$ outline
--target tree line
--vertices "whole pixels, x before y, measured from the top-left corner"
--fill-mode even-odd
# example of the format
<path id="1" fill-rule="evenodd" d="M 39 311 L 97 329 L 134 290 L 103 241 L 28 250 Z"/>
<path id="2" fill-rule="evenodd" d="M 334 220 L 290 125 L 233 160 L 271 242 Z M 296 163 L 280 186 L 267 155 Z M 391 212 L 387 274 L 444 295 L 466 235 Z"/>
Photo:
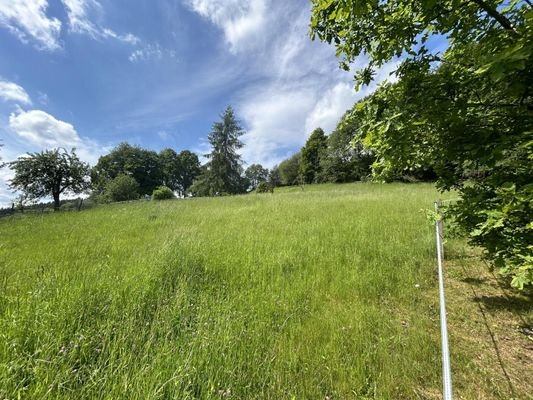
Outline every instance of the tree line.
<path id="1" fill-rule="evenodd" d="M 216 196 L 246 193 L 251 191 L 272 192 L 274 187 L 325 182 L 351 182 L 369 177 L 374 158 L 372 152 L 366 151 L 363 146 L 352 146 L 353 126 L 343 123 L 328 137 L 320 127 L 316 129 L 299 152 L 270 170 L 259 164 L 253 164 L 244 170 L 242 159 L 238 152 L 243 146 L 240 138 L 244 133 L 232 108 L 228 107 L 213 126 L 208 138 L 212 151 L 205 155 L 207 161 L 203 166 L 196 154 L 188 150 L 178 152 L 168 147 L 158 152 L 122 142 L 106 155 L 101 156 L 93 167 L 80 160 L 75 150 L 55 149 L 34 153 L 29 153 L 7 164 L 16 174 L 9 184 L 12 189 L 22 193 L 22 200 L 33 201 L 48 197 L 52 198 L 55 211 L 61 208 L 61 197 L 67 195 L 90 193 L 90 199 L 98 203 L 128 201 L 150 196 L 155 199 L 196 196 Z"/>
<path id="2" fill-rule="evenodd" d="M 372 171 L 376 158 L 373 150 L 362 143 L 354 141 L 354 138 L 361 127 L 361 122 L 351 116 L 351 109 L 340 120 L 336 128 L 328 137 L 321 128 L 315 129 L 311 134 L 302 148 L 297 152 L 274 167 L 270 173 L 270 182 L 276 186 L 286 186 L 319 183 L 346 183 L 372 179 Z M 436 176 L 431 166 L 419 166 L 414 168 L 407 168 L 396 171 L 390 180 L 410 182 L 417 181 L 434 181 Z"/>

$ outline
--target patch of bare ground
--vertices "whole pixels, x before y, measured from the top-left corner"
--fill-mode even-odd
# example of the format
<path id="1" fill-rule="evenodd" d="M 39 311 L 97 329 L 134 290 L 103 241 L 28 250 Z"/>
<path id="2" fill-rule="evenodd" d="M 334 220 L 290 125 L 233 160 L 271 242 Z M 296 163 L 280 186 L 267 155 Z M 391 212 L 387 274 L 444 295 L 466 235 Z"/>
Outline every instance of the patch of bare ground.
<path id="1" fill-rule="evenodd" d="M 481 259 L 479 253 L 458 242 L 453 241 L 447 243 L 445 253 L 446 295 L 454 388 L 456 399 L 533 399 L 533 297 L 531 292 L 519 292 L 511 288 L 508 282 L 493 273 Z"/>

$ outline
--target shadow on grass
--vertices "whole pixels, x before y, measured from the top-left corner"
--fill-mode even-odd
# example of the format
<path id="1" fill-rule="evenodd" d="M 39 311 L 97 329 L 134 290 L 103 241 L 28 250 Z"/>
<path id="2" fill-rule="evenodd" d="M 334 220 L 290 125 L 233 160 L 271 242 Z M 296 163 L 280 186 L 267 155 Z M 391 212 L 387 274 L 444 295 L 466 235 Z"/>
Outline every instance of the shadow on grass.
<path id="1" fill-rule="evenodd" d="M 516 390 L 507 371 L 505 364 L 501 356 L 501 352 L 497 341 L 493 331 L 490 326 L 484 306 L 488 308 L 482 300 L 483 299 L 488 299 L 494 296 L 479 296 L 473 283 L 470 283 L 469 285 L 472 292 L 474 301 L 478 304 L 478 308 L 482 316 L 483 322 L 488 333 L 490 337 L 491 341 L 493 347 L 500 367 L 507 383 L 510 391 L 513 397 L 517 396 L 516 395 Z M 462 269 L 466 276 L 467 274 L 466 269 L 463 264 Z M 475 281 L 477 279 L 471 278 Z"/>
<path id="2" fill-rule="evenodd" d="M 473 300 L 478 303 L 480 303 L 488 310 L 504 310 L 512 312 L 517 312 L 519 313 L 530 310 L 532 306 L 532 302 L 526 298 L 503 295 L 489 296 L 484 295 L 480 296 L 476 296 Z"/>
<path id="3" fill-rule="evenodd" d="M 475 285 L 477 286 L 486 283 L 487 279 L 483 278 L 479 278 L 468 277 L 461 279 L 461 281 L 470 285 Z"/>

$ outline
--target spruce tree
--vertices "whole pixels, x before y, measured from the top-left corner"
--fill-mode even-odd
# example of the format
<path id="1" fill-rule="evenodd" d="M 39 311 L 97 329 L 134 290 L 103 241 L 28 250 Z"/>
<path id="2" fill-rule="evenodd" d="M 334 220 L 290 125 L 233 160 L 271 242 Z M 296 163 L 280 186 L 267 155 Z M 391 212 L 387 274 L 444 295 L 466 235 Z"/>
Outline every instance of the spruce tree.
<path id="1" fill-rule="evenodd" d="M 214 123 L 212 130 L 208 137 L 209 142 L 212 147 L 211 153 L 205 156 L 210 160 L 204 171 L 205 176 L 200 179 L 208 183 L 209 187 L 209 193 L 212 195 L 233 194 L 242 193 L 244 189 L 242 174 L 242 163 L 240 155 L 237 152 L 243 145 L 239 138 L 245 133 L 236 118 L 232 108 L 229 105 L 221 116 L 221 121 Z"/>

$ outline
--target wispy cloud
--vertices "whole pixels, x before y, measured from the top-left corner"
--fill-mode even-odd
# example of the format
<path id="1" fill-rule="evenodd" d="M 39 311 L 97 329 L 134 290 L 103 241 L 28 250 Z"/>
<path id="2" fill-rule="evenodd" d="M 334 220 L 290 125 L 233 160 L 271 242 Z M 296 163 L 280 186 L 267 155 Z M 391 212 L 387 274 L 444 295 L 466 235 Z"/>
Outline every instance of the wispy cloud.
<path id="1" fill-rule="evenodd" d="M 185 0 L 190 8 L 221 29 L 234 61 L 245 66 L 255 74 L 256 82 L 235 94 L 236 109 L 247 129 L 247 133 L 243 138 L 245 145 L 241 152 L 248 163 L 258 162 L 270 167 L 302 146 L 312 130 L 320 126 L 328 133 L 334 129 L 341 116 L 359 99 L 375 89 L 375 84 L 359 92 L 355 91 L 351 75 L 339 70 L 333 47 L 310 40 L 308 33 L 311 7 L 309 2 L 297 0 L 289 2 L 273 0 L 226 1 L 218 0 Z M 380 71 L 378 81 L 388 78 L 392 63 Z"/>
<path id="2" fill-rule="evenodd" d="M 46 11 L 48 4 L 48 0 L 0 0 L 0 25 L 5 27 L 12 33 L 18 37 L 23 43 L 33 42 L 37 48 L 52 51 L 59 49 L 61 47 L 59 39 L 61 28 L 61 22 L 56 18 L 51 18 L 46 15 Z"/>
<path id="3" fill-rule="evenodd" d="M 94 13 L 102 12 L 102 6 L 97 0 L 62 0 L 67 12 L 69 23 L 69 28 L 72 33 L 85 34 L 96 40 L 107 39 L 115 39 L 129 44 L 136 45 L 140 43 L 140 39 L 131 33 L 120 34 L 108 28 L 102 27 L 98 23 L 93 21 L 90 17 L 91 12 Z"/>
<path id="4" fill-rule="evenodd" d="M 187 0 L 186 4 L 193 10 L 223 30 L 226 41 L 229 43 L 231 51 L 235 52 L 241 50 L 246 47 L 246 43 L 257 39 L 256 34 L 262 31 L 266 22 L 267 10 L 267 0 L 250 0 L 246 1 L 236 0 Z"/>
<path id="5" fill-rule="evenodd" d="M 0 26 L 4 26 L 24 43 L 32 42 L 38 49 L 52 51 L 61 49 L 60 37 L 62 30 L 62 23 L 58 18 L 48 16 L 47 11 L 49 4 L 49 0 L 0 0 Z M 61 0 L 65 8 L 68 20 L 69 33 L 86 35 L 96 40 L 113 39 L 135 46 L 141 44 L 141 40 L 135 35 L 131 33 L 118 33 L 111 29 L 101 25 L 92 18 L 95 14 L 100 16 L 103 12 L 101 4 L 96 0 Z"/>
<path id="6" fill-rule="evenodd" d="M 143 62 L 151 60 L 160 61 L 164 56 L 172 59 L 176 57 L 176 53 L 175 51 L 162 48 L 158 43 L 153 44 L 148 44 L 141 47 L 133 51 L 128 58 L 130 62 L 134 63 Z"/>

